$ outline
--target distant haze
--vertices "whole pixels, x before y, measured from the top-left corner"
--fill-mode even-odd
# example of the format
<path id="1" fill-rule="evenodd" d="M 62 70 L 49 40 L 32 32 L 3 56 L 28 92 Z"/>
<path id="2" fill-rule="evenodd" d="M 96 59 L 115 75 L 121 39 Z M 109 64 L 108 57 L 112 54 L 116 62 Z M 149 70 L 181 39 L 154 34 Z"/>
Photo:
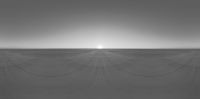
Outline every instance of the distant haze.
<path id="1" fill-rule="evenodd" d="M 200 1 L 196 0 L 1 0 L 0 3 L 0 47 L 3 48 L 95 48 L 100 45 L 106 48 L 200 48 L 200 32 Z"/>

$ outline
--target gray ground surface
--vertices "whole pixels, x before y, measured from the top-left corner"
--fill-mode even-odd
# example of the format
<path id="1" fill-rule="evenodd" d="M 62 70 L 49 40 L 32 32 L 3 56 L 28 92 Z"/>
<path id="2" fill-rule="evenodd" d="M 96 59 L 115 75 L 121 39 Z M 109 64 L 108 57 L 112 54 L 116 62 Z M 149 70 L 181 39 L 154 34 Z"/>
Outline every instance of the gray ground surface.
<path id="1" fill-rule="evenodd" d="M 91 49 L 56 49 L 52 50 L 44 49 L 38 50 L 34 49 L 24 50 L 5 50 L 0 50 L 0 99 L 200 99 L 200 69 L 199 65 L 200 55 L 200 50 L 184 49 L 119 49 L 103 49 L 99 50 Z"/>

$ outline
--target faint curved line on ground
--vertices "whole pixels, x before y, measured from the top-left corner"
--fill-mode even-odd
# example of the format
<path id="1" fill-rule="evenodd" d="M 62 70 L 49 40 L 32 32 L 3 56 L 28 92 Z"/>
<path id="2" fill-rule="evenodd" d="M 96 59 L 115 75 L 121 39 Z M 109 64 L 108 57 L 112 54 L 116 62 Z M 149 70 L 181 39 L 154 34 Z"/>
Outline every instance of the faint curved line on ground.
<path id="1" fill-rule="evenodd" d="M 12 65 L 13 66 L 24 72 L 32 75 L 37 77 L 48 78 L 54 78 L 66 76 L 69 76 L 73 74 L 79 72 L 81 72 L 90 66 L 89 65 L 89 63 L 91 63 L 89 60 L 88 65 L 88 66 L 84 67 L 86 66 L 80 66 L 82 65 L 81 63 L 78 69 L 73 69 L 73 71 L 68 72 L 56 75 L 45 75 L 38 73 L 36 73 L 28 71 L 22 67 L 12 62 L 11 61 L 10 59 L 9 61 Z"/>
<path id="2" fill-rule="evenodd" d="M 122 89 L 117 86 L 119 85 L 113 85 L 112 80 L 111 82 L 111 78 L 110 75 L 109 77 L 110 73 L 108 70 L 106 65 L 110 65 L 108 64 L 110 63 L 106 64 L 102 67 L 103 70 L 102 71 L 105 78 L 103 79 L 105 80 L 107 85 L 116 92 L 123 92 L 125 91 L 121 90 Z M 104 57 L 107 59 L 105 60 L 108 61 L 108 57 Z M 106 55 L 105 54 L 105 56 L 106 56 Z M 108 62 L 106 62 L 106 63 L 107 63 Z"/>
<path id="3" fill-rule="evenodd" d="M 91 72 L 93 75 L 92 76 L 93 76 L 90 80 L 88 85 L 87 88 L 81 89 L 80 89 L 77 91 L 75 92 L 81 92 L 87 89 L 89 89 L 93 88 L 93 84 L 94 86 L 96 79 L 95 81 L 97 74 L 97 67 L 92 65 L 97 65 L 95 64 L 91 64 L 95 62 L 88 62 L 90 63 L 89 66 L 91 66 L 93 68 Z M 93 58 L 96 56 L 93 55 L 90 61 L 92 61 L 96 58 Z M 94 73 L 95 74 L 93 74 L 93 73 Z"/>
<path id="4" fill-rule="evenodd" d="M 88 83 L 86 87 L 84 86 L 86 88 L 78 88 L 74 90 L 74 89 L 71 91 L 72 90 L 68 91 L 66 92 L 70 92 L 65 94 L 69 94 L 78 93 L 84 91 L 91 88 L 92 85 L 91 85 L 93 82 L 94 77 L 95 79 L 95 76 L 91 78 L 89 82 L 91 83 Z M 38 77 L 47 78 L 52 78 L 52 77 L 51 77 L 47 76 L 49 77 L 45 77 L 42 75 L 43 76 L 39 75 L 35 75 L 35 73 L 31 73 L 31 75 Z M 91 62 L 93 58 L 92 57 L 89 63 L 88 61 L 89 65 L 88 63 L 88 69 L 86 70 L 89 70 L 89 67 L 93 67 L 91 63 L 93 62 Z M 26 71 L 25 69 L 25 72 L 23 68 L 22 67 L 21 69 L 19 65 L 19 69 L 22 70 L 22 71 L 27 73 L 30 74 L 30 72 Z M 70 82 L 71 85 L 73 82 Z M 92 71 L 90 72 L 94 72 L 96 71 Z M 54 78 L 56 77 L 53 77 L 53 79 Z M 63 76 L 65 76 L 64 74 Z M 67 76 L 69 76 L 68 74 Z M 60 77 L 60 76 L 59 75 L 59 77 Z M 67 88 L 68 88 L 68 87 L 67 86 Z"/>
<path id="5" fill-rule="evenodd" d="M 131 75 L 143 77 L 148 78 L 156 78 L 154 77 L 158 78 L 156 77 L 162 77 L 167 75 L 170 74 L 177 72 L 177 71 L 182 69 L 188 66 L 188 64 L 185 64 L 171 71 L 169 71 L 165 73 L 154 75 L 147 75 L 133 72 L 125 71 L 114 69 L 116 70 L 120 72 L 120 71 Z"/>
<path id="6" fill-rule="evenodd" d="M 69 57 L 68 57 L 64 59 L 72 60 L 78 57 L 85 56 L 83 55 L 88 55 L 92 52 L 86 52 L 88 53 L 83 53 Z M 28 60 L 24 62 L 22 62 L 22 64 L 25 63 L 30 62 L 28 61 L 38 60 L 40 59 L 36 57 L 30 60 Z M 11 57 L 13 56 L 8 56 L 6 55 L 7 58 L 11 60 L 12 58 Z M 8 51 L 8 53 L 9 53 L 9 52 Z"/>
<path id="7" fill-rule="evenodd" d="M 114 69 L 119 72 L 121 71 L 122 72 L 130 75 L 143 77 L 146 78 L 153 78 L 162 77 L 175 72 L 184 68 L 188 66 L 190 62 L 191 63 L 193 59 L 193 56 L 192 58 L 188 60 L 189 61 L 184 64 L 181 64 L 173 62 L 174 63 L 180 65 L 181 65 L 181 66 L 173 70 L 162 74 L 154 75 L 147 75 L 138 73 L 132 72 L 127 71 L 119 70 L 115 68 Z M 111 61 L 110 63 L 112 64 Z"/>
<path id="8" fill-rule="evenodd" d="M 173 73 L 177 72 L 177 71 L 182 69 L 186 67 L 188 65 L 184 65 L 184 66 L 179 67 L 173 70 L 174 71 L 169 71 L 165 73 L 161 74 L 153 75 L 149 75 L 145 74 L 147 75 L 143 74 L 137 73 L 127 71 L 123 71 L 123 72 L 131 75 L 138 76 L 146 78 L 156 78 L 166 76 Z M 119 70 L 119 72 L 120 72 L 120 71 Z"/>
<path id="9" fill-rule="evenodd" d="M 113 85 L 113 83 L 109 80 L 108 83 L 111 83 L 109 85 L 111 85 L 114 89 L 117 90 L 118 92 L 127 92 L 123 90 L 122 88 L 117 87 L 118 85 Z M 176 72 L 178 70 L 182 69 L 182 68 L 186 67 L 187 65 L 186 65 L 188 63 L 188 64 L 194 59 L 191 58 L 190 61 L 187 62 L 186 64 L 183 65 L 182 67 L 179 68 L 177 68 Z M 141 76 L 141 75 L 136 75 L 136 76 Z M 181 66 L 182 64 L 180 64 Z M 107 72 L 108 74 L 109 72 Z M 129 93 L 129 90 L 128 90 Z M 135 75 L 135 74 L 134 75 Z M 158 76 L 159 76 L 159 75 Z M 146 76 L 145 77 L 146 77 Z M 148 77 L 149 78 L 149 77 Z M 117 87 L 117 88 L 116 88 Z"/>
<path id="10" fill-rule="evenodd" d="M 85 64 L 78 64 L 80 65 L 78 69 L 73 69 L 72 71 L 65 73 L 64 73 L 57 75 L 43 75 L 39 73 L 36 73 L 28 71 L 22 67 L 17 64 L 16 65 L 13 61 L 12 63 L 12 59 L 11 61 L 9 58 L 8 56 L 8 61 L 14 66 L 20 70 L 24 72 L 38 77 L 49 78 L 53 78 L 67 76 L 71 75 L 75 73 L 80 72 L 84 70 L 86 70 L 84 69 L 89 67 L 89 66 L 84 67 L 86 66 L 80 66 Z M 72 61 L 73 59 L 74 58 L 86 55 L 90 54 L 92 52 L 87 52 L 89 53 L 78 54 L 80 55 L 73 56 L 73 58 L 69 57 L 71 58 L 69 58 L 72 64 L 74 61 Z M 91 63 L 91 59 L 93 58 L 91 58 L 88 63 L 88 65 Z M 37 60 L 39 60 L 35 58 L 29 61 Z M 28 62 L 23 62 L 26 63 Z M 70 64 L 69 62 L 68 64 Z"/>

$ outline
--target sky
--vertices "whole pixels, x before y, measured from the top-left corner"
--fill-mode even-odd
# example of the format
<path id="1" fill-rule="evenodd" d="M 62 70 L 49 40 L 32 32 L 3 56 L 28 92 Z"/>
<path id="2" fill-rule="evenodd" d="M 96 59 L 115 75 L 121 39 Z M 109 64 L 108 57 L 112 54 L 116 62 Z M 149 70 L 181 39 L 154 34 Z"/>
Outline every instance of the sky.
<path id="1" fill-rule="evenodd" d="M 200 48 L 200 12 L 200 1 L 196 0 L 0 0 L 0 47 L 3 48 L 95 48 L 99 46 L 106 48 Z"/>

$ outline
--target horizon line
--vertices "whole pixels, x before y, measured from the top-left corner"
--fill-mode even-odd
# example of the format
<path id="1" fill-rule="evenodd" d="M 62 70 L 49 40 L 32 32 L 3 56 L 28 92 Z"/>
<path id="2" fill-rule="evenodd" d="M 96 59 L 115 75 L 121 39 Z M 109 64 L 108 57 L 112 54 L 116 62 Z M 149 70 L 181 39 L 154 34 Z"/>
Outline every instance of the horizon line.
<path id="1" fill-rule="evenodd" d="M 100 50 L 113 49 L 200 49 L 200 48 L 104 48 L 100 49 L 96 48 L 0 48 L 0 50 L 6 49 L 10 50 L 8 49 L 35 49 L 38 50 L 36 49 L 41 50 L 45 49 L 43 50 L 48 49 L 76 49 L 74 50 L 79 49 L 87 49 L 96 50 Z"/>

